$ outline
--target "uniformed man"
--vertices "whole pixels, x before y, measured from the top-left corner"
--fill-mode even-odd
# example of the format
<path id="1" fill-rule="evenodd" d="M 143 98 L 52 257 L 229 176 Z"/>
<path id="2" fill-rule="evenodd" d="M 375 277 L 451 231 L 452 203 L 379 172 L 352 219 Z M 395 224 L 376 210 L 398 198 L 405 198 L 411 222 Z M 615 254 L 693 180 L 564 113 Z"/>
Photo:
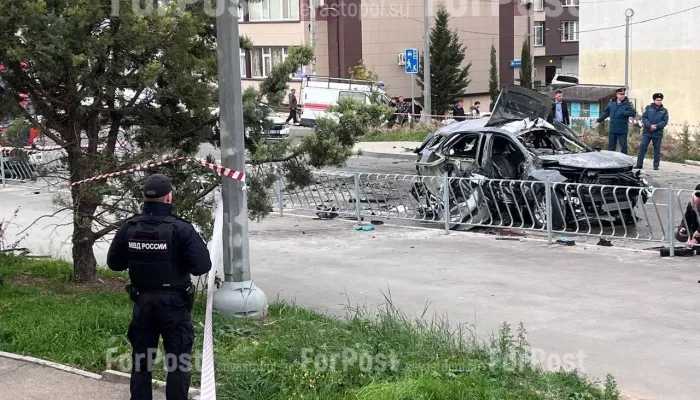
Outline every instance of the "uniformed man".
<path id="1" fill-rule="evenodd" d="M 190 223 L 172 215 L 173 188 L 168 178 L 160 173 L 148 177 L 143 187 L 144 199 L 143 213 L 125 221 L 116 234 L 109 250 L 107 262 L 110 269 L 116 271 L 128 270 L 131 283 L 126 288 L 134 304 L 131 322 L 128 329 L 128 337 L 132 347 L 131 400 L 152 399 L 152 372 L 160 336 L 162 336 L 165 352 L 164 361 L 168 370 L 166 386 L 166 396 L 168 400 L 187 399 L 191 378 L 191 353 L 194 337 L 191 314 L 194 297 L 194 286 L 191 281 L 191 275 L 199 276 L 209 272 L 212 266 L 209 253 L 203 240 Z"/>

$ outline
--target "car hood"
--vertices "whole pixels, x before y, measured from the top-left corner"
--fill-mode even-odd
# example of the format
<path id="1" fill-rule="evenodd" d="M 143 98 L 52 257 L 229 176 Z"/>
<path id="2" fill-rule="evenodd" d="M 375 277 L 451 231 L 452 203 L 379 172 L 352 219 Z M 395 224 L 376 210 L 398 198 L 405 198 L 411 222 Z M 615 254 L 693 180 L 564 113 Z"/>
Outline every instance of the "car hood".
<path id="1" fill-rule="evenodd" d="M 514 85 L 508 85 L 502 89 L 498 99 L 486 126 L 497 126 L 510 121 L 528 119 L 533 120 L 542 119 L 546 121 L 552 109 L 553 101 L 549 97 L 535 91 Z"/>
<path id="2" fill-rule="evenodd" d="M 539 159 L 545 161 L 553 161 L 557 162 L 562 166 L 586 169 L 616 169 L 629 168 L 635 166 L 636 160 L 632 157 L 618 152 L 604 151 L 591 151 L 591 152 L 557 155 L 550 155 L 538 156 Z"/>

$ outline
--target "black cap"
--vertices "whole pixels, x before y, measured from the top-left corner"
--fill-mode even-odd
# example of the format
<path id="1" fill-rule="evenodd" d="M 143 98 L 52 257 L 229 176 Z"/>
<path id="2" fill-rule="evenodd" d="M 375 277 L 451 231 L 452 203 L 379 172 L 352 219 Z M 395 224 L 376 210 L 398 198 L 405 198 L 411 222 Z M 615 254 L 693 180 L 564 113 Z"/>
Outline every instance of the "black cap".
<path id="1" fill-rule="evenodd" d="M 659 98 L 663 100 L 664 97 L 662 93 L 656 93 L 654 94 L 653 95 L 653 100 L 657 100 L 655 99 Z"/>
<path id="2" fill-rule="evenodd" d="M 162 174 L 155 174 L 148 177 L 144 183 L 143 188 L 144 196 L 149 199 L 160 198 L 165 196 L 173 191 L 173 189 L 168 177 Z"/>

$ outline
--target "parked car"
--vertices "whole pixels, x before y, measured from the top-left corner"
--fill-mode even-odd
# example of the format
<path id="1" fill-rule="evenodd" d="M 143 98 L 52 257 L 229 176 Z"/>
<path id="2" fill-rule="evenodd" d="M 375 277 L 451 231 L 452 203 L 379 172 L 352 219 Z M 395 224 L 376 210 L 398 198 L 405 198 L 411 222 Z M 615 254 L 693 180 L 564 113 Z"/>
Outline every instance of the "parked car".
<path id="1" fill-rule="evenodd" d="M 568 74 L 556 74 L 550 84 L 553 85 L 578 85 L 579 83 L 579 79 L 577 76 Z"/>
<path id="2" fill-rule="evenodd" d="M 537 227 L 544 227 L 547 223 L 545 208 L 547 180 L 552 183 L 553 226 L 558 230 L 575 221 L 589 220 L 591 216 L 608 217 L 614 221 L 630 223 L 635 216 L 634 209 L 639 201 L 646 202 L 650 194 L 643 188 L 649 187 L 641 171 L 634 171 L 635 159 L 620 153 L 593 149 L 586 145 L 566 126 L 559 123 L 551 124 L 546 121 L 552 109 L 552 99 L 532 90 L 512 85 L 503 89 L 490 117 L 457 122 L 444 126 L 429 136 L 415 151 L 417 155 L 416 168 L 419 175 L 425 178 L 411 190 L 413 195 L 428 211 L 441 212 L 444 180 L 443 175 L 472 179 L 452 179 L 450 210 L 452 224 L 464 222 L 478 215 L 498 216 L 505 225 L 515 218 L 529 219 Z M 597 186 L 564 185 L 564 183 L 609 185 L 630 188 L 617 190 L 611 187 L 602 190 Z M 513 181 L 527 181 L 523 184 L 509 184 Z"/>

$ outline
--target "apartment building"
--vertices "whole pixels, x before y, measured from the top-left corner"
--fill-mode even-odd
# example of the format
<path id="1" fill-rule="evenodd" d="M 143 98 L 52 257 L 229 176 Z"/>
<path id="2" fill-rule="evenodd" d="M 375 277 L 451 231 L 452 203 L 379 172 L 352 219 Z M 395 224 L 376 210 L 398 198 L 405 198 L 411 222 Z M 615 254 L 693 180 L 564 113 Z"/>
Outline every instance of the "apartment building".
<path id="1" fill-rule="evenodd" d="M 671 124 L 683 124 L 700 125 L 700 118 L 697 113 L 697 97 L 700 90 L 700 69 L 696 68 L 700 60 L 700 43 L 697 39 L 700 35 L 700 9 L 697 2 L 662 2 L 651 0 L 637 0 L 633 2 L 587 2 L 581 7 L 580 20 L 580 79 L 585 83 L 625 85 L 625 23 L 627 10 L 631 8 L 629 55 L 629 97 L 635 101 L 638 112 L 642 112 L 644 106 L 652 102 L 652 95 L 658 91 L 664 94 L 664 104 L 669 111 Z"/>
<path id="2" fill-rule="evenodd" d="M 566 74 L 579 75 L 579 14 L 580 0 L 524 0 L 532 3 L 532 14 L 533 18 L 532 37 L 534 68 L 534 80 L 535 86 L 545 86 L 550 83 L 556 74 Z"/>
<path id="3" fill-rule="evenodd" d="M 241 50 L 240 57 L 241 73 L 243 88 L 256 85 L 263 80 L 276 65 L 286 59 L 289 47 L 304 45 L 309 42 L 308 22 L 309 18 L 308 0 L 262 0 L 255 2 L 241 2 L 242 9 L 239 15 L 239 26 L 240 34 L 247 36 L 252 40 L 254 47 L 252 51 Z M 299 89 L 301 85 L 301 70 L 290 83 L 290 87 Z"/>
<path id="4" fill-rule="evenodd" d="M 410 97 L 412 76 L 405 73 L 402 56 L 406 48 L 416 48 L 422 53 L 424 46 L 423 28 L 424 4 L 422 0 L 263 0 L 259 2 L 245 4 L 240 19 L 240 33 L 251 38 L 255 46 L 254 51 L 241 51 L 241 65 L 244 87 L 258 84 L 276 64 L 285 58 L 289 47 L 313 42 L 316 56 L 315 73 L 320 75 L 349 78 L 349 69 L 362 61 L 379 75 L 391 95 Z M 465 64 L 471 61 L 470 76 L 471 82 L 464 95 L 468 105 L 478 100 L 486 105 L 489 101 L 488 88 L 491 46 L 496 46 L 501 85 L 516 83 L 519 77 L 518 62 L 523 41 L 534 32 L 532 0 L 517 0 L 504 3 L 492 0 L 471 0 L 460 2 L 444 2 L 450 15 L 450 28 L 457 30 L 460 40 L 466 47 Z M 430 20 L 433 25 L 438 2 L 431 1 Z M 315 18 L 311 18 L 310 1 L 315 1 Z M 568 56 L 564 51 L 553 46 L 551 52 Z M 289 86 L 300 87 L 300 75 Z M 415 97 L 421 96 L 418 86 L 414 85 Z M 307 66 L 300 72 L 311 73 L 311 67 Z"/>

